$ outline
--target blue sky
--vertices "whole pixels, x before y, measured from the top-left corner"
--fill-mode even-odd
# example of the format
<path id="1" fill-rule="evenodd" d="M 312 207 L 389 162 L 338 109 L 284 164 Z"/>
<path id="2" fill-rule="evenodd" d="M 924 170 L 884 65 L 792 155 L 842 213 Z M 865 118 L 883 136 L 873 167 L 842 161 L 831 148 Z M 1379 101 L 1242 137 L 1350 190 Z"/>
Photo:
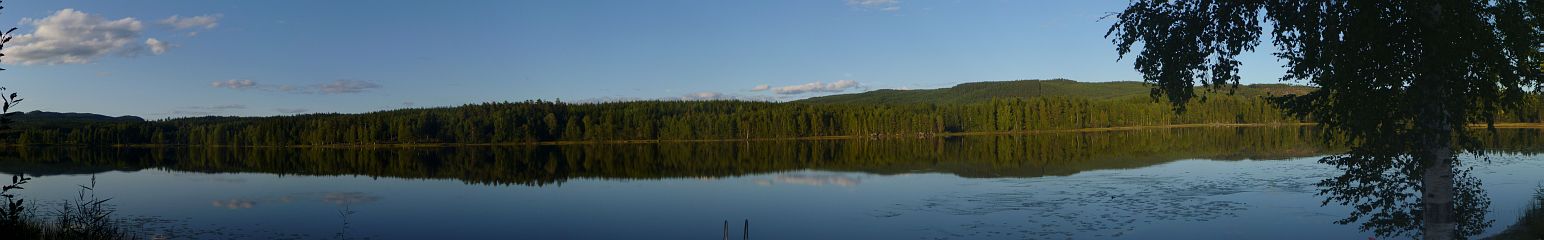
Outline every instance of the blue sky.
<path id="1" fill-rule="evenodd" d="M 595 1 L 138 1 L 14 0 L 5 2 L 0 21 L 19 27 L 17 40 L 5 46 L 0 85 L 19 92 L 27 99 L 22 109 L 140 116 L 152 119 L 209 115 L 261 116 L 321 112 L 355 113 L 407 107 L 453 106 L 468 103 L 538 99 L 570 101 L 725 98 L 787 100 L 876 89 L 940 88 L 964 82 L 1064 78 L 1086 81 L 1139 81 L 1128 60 L 1119 62 L 1104 32 L 1111 22 L 1100 18 L 1125 6 L 1125 0 L 1055 1 L 797 0 Z M 1245 56 L 1245 82 L 1273 82 L 1281 70 L 1267 54 Z"/>

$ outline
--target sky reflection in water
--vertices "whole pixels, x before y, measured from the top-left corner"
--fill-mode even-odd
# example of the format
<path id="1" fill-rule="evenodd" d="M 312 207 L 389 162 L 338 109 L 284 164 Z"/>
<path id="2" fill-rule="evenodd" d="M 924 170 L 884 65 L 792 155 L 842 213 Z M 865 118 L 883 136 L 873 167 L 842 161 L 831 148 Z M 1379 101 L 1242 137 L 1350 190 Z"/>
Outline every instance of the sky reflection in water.
<path id="1" fill-rule="evenodd" d="M 451 180 L 414 180 L 344 176 L 283 176 L 267 174 L 205 174 L 153 170 L 99 173 L 99 194 L 113 196 L 122 213 L 162 236 L 193 237 L 283 238 L 287 237 L 326 238 L 339 232 L 344 220 L 337 213 L 345 205 L 357 213 L 349 217 L 351 236 L 386 238 L 614 238 L 648 236 L 652 238 L 709 238 L 720 235 L 722 221 L 752 220 L 755 236 L 762 239 L 915 238 L 994 239 L 1041 238 L 1176 238 L 1201 236 L 1220 238 L 1366 238 L 1352 226 L 1328 224 L 1347 212 L 1342 206 L 1319 207 L 1312 184 L 1333 171 L 1309 158 L 1289 160 L 1247 161 L 1184 160 L 1140 169 L 1090 171 L 1063 177 L 1015 178 L 967 178 L 935 173 L 885 175 L 821 171 L 799 171 L 704 179 L 620 180 L 583 179 L 546 187 L 470 185 Z M 1544 162 L 1536 157 L 1515 157 L 1475 168 L 1496 200 L 1491 218 L 1497 219 L 1498 229 L 1510 224 L 1541 180 Z M 30 197 L 63 199 L 73 193 L 69 187 L 88 178 L 84 175 L 40 176 L 28 193 Z M 212 177 L 239 181 L 198 181 Z"/>
<path id="2" fill-rule="evenodd" d="M 750 220 L 757 239 L 1036 239 L 1089 238 L 1365 239 L 1373 234 L 1331 222 L 1349 213 L 1343 206 L 1321 207 L 1314 183 L 1337 172 L 1312 157 L 1329 150 L 1299 141 L 1313 138 L 1298 130 L 1218 130 L 1135 133 L 886 142 L 817 142 L 662 146 L 642 145 L 561 148 L 550 151 L 489 152 L 485 149 L 438 149 L 374 152 L 277 152 L 147 153 L 33 152 L 21 161 L 0 162 L 0 172 L 40 174 L 22 194 L 31 199 L 56 200 L 68 198 L 95 173 L 99 196 L 111 196 L 121 215 L 150 237 L 262 239 L 360 237 L 395 239 L 460 238 L 577 239 L 696 239 L 721 237 L 723 221 Z M 1497 222 L 1486 236 L 1511 225 L 1544 178 L 1544 156 L 1500 153 L 1488 163 L 1471 162 L 1494 201 L 1489 217 Z M 1533 132 L 1512 135 L 1516 146 L 1537 146 Z M 1220 139 L 1164 147 L 1151 145 L 1195 137 Z M 1188 158 L 1258 159 L 1274 160 L 1179 160 Z"/>

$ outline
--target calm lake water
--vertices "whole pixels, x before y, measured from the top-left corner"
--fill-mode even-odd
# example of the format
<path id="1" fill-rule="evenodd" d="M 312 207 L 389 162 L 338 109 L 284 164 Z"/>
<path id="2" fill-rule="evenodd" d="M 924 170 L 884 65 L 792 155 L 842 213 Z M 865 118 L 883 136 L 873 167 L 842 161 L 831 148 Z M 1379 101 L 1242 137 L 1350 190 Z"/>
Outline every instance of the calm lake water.
<path id="1" fill-rule="evenodd" d="M 488 238 L 505 239 L 721 239 L 725 220 L 737 239 L 746 220 L 755 239 L 1076 239 L 1099 238 L 1152 239 L 1222 238 L 1229 239 L 1365 239 L 1373 234 L 1331 222 L 1347 215 L 1347 207 L 1321 205 L 1314 182 L 1338 174 L 1334 168 L 1316 162 L 1316 157 L 1342 150 L 1322 145 L 1313 128 L 1284 128 L 1206 128 L 954 138 L 499 147 L 342 149 L 206 148 L 131 149 L 11 149 L 0 152 L 0 172 L 36 176 L 21 194 L 26 198 L 54 202 L 75 196 L 78 186 L 97 178 L 97 196 L 111 197 L 119 216 L 145 235 L 179 238 L 304 239 L 327 238 L 418 239 Z M 1506 130 L 1487 138 L 1498 151 L 1488 161 L 1468 160 L 1493 201 L 1489 217 L 1496 222 L 1484 237 L 1511 225 L 1544 182 L 1544 143 L 1538 130 Z"/>

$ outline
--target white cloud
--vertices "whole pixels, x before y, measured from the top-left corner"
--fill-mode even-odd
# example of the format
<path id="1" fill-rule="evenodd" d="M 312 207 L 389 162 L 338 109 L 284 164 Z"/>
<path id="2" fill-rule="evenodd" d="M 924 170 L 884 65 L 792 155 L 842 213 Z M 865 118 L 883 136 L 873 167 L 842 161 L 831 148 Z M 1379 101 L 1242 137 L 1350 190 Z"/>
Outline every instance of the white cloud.
<path id="1" fill-rule="evenodd" d="M 151 52 L 154 54 L 161 54 L 167 51 L 171 46 L 170 44 L 159 40 L 155 38 L 148 38 L 145 42 L 146 45 L 150 47 Z"/>
<path id="2" fill-rule="evenodd" d="M 863 8 L 889 12 L 896 11 L 900 9 L 899 5 L 900 1 L 896 0 L 847 0 L 847 5 L 854 6 Z"/>
<path id="3" fill-rule="evenodd" d="M 252 80 L 240 79 L 210 82 L 210 86 L 216 88 L 225 88 L 241 90 L 257 90 L 277 92 L 309 94 L 314 93 L 330 94 L 361 93 L 371 89 L 379 88 L 382 86 L 373 82 L 358 80 L 336 80 L 332 82 L 304 87 L 284 84 L 285 85 L 278 85 L 262 84 Z"/>
<path id="4" fill-rule="evenodd" d="M 211 87 L 219 88 L 242 89 L 252 89 L 258 87 L 258 85 L 255 81 L 244 79 L 239 80 L 233 79 L 232 80 L 220 81 L 215 81 L 210 83 Z"/>
<path id="5" fill-rule="evenodd" d="M 718 92 L 706 91 L 688 94 L 674 98 L 662 98 L 658 100 L 673 100 L 694 101 L 717 100 L 731 100 L 754 101 L 776 101 L 777 99 L 769 96 L 765 96 L 728 94 Z"/>
<path id="6" fill-rule="evenodd" d="M 42 19 L 25 18 L 21 20 L 21 25 L 31 25 L 35 30 L 31 33 L 16 36 L 12 42 L 12 46 L 0 52 L 21 64 L 77 64 L 90 63 L 109 55 L 134 56 L 145 52 L 145 47 L 136 43 L 143 29 L 143 23 L 133 18 L 124 18 L 112 20 L 71 9 L 62 9 L 49 16 Z"/>
<path id="7" fill-rule="evenodd" d="M 726 99 L 725 95 L 718 92 L 704 91 L 702 92 L 698 92 L 685 95 L 680 98 L 682 100 L 719 100 Z"/>
<path id="8" fill-rule="evenodd" d="M 207 15 L 187 17 L 183 17 L 175 15 L 159 21 L 158 23 L 172 27 L 177 30 L 191 29 L 195 28 L 210 29 L 214 28 L 219 25 L 218 20 L 223 16 L 220 14 L 214 14 L 212 15 Z"/>
<path id="9" fill-rule="evenodd" d="M 369 89 L 380 88 L 380 85 L 372 82 L 356 80 L 345 80 L 341 79 L 318 86 L 317 90 L 322 93 L 326 94 L 349 93 L 356 93 L 363 92 Z"/>
<path id="10" fill-rule="evenodd" d="M 897 0 L 847 0 L 848 4 L 853 5 L 868 6 L 873 7 L 891 5 L 897 4 L 900 2 Z"/>
<path id="11" fill-rule="evenodd" d="M 568 103 L 606 103 L 619 102 L 636 101 L 640 101 L 649 100 L 644 98 L 621 96 L 607 96 L 605 97 L 597 97 L 580 99 Z"/>
<path id="12" fill-rule="evenodd" d="M 199 111 L 177 110 L 172 110 L 172 111 L 160 113 L 154 113 L 150 115 L 159 115 L 166 116 L 164 115 L 181 116 L 212 116 L 218 113 L 214 111 Z"/>
<path id="13" fill-rule="evenodd" d="M 754 87 L 749 91 L 764 91 L 770 89 L 770 86 L 766 84 L 762 84 Z"/>
<path id="14" fill-rule="evenodd" d="M 151 115 L 163 115 L 186 116 L 211 116 L 224 114 L 226 110 L 246 109 L 248 106 L 241 104 L 225 104 L 223 105 L 197 106 L 188 106 L 179 108 L 163 113 L 155 113 Z"/>
<path id="15" fill-rule="evenodd" d="M 810 92 L 824 92 L 833 93 L 847 91 L 845 90 L 861 86 L 858 82 L 851 80 L 841 80 L 831 83 L 815 82 L 797 85 L 780 87 L 771 89 L 773 93 L 780 94 L 800 94 Z"/>
<path id="16" fill-rule="evenodd" d="M 290 85 L 282 85 L 275 87 L 272 89 L 282 92 L 302 93 L 306 93 L 306 91 L 304 91 L 298 87 Z"/>
<path id="17" fill-rule="evenodd" d="M 275 111 L 285 114 L 291 114 L 304 113 L 309 112 L 309 110 L 304 108 L 276 108 Z"/>
<path id="18" fill-rule="evenodd" d="M 187 107 L 190 109 L 203 109 L 218 110 L 241 109 L 246 109 L 248 106 L 241 104 L 227 104 L 225 105 L 201 106 L 197 106 Z"/>

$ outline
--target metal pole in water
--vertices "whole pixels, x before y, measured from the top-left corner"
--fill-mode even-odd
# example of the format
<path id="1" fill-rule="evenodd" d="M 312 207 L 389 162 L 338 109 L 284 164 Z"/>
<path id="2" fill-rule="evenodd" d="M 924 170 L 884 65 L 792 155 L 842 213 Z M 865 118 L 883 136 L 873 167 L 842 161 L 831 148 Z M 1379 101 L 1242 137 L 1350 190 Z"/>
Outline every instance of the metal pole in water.
<path id="1" fill-rule="evenodd" d="M 749 226 L 748 219 L 746 219 L 744 223 L 743 234 L 743 240 L 749 240 Z"/>
<path id="2" fill-rule="evenodd" d="M 725 240 L 729 240 L 729 226 L 727 220 L 724 221 L 723 235 L 723 239 Z"/>

